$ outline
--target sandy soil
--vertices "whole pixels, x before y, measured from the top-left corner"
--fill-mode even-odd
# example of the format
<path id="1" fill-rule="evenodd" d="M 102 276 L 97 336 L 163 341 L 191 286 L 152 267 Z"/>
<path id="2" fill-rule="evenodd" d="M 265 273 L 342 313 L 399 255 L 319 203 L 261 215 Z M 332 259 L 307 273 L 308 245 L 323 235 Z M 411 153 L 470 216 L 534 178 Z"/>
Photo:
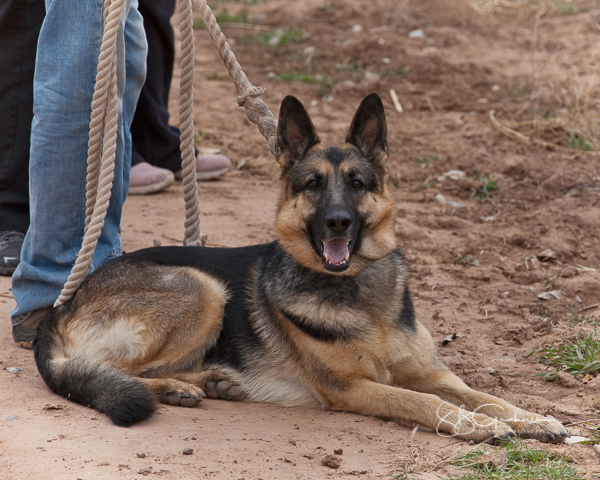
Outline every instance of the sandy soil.
<path id="1" fill-rule="evenodd" d="M 550 2 L 522 2 L 523 8 L 492 9 L 494 2 L 478 1 L 479 11 L 460 0 L 341 2 L 267 0 L 260 3 L 220 3 L 232 16 L 246 8 L 246 23 L 223 27 L 252 83 L 268 88 L 264 99 L 275 114 L 284 95 L 292 94 L 304 101 L 324 143 L 341 143 L 360 98 L 373 91 L 380 93 L 387 110 L 390 148 L 389 183 L 398 204 L 397 239 L 411 261 L 413 294 L 418 315 L 438 343 L 452 333 L 465 335 L 438 349 L 441 359 L 472 387 L 497 395 L 527 409 L 553 415 L 569 425 L 572 434 L 590 435 L 578 422 L 589 419 L 597 423 L 600 406 L 600 379 L 584 382 L 579 377 L 571 388 L 542 381 L 539 375 L 551 370 L 527 355 L 537 348 L 594 327 L 569 321 L 573 313 L 600 319 L 598 271 L 600 267 L 600 176 L 597 157 L 572 148 L 559 128 L 544 137 L 566 149 L 552 151 L 531 147 L 505 136 L 491 125 L 490 110 L 503 120 L 526 120 L 531 96 L 556 81 L 567 89 L 583 85 L 598 68 L 599 13 L 590 2 L 574 2 L 575 10 L 535 9 Z M 101 414 L 51 394 L 38 375 L 30 352 L 15 347 L 7 326 L 0 337 L 0 479 L 76 479 L 161 477 L 238 479 L 375 478 L 393 472 L 411 441 L 411 430 L 390 422 L 343 413 L 206 400 L 196 409 L 162 406 L 152 420 L 128 429 L 115 427 Z M 228 154 L 239 168 L 218 181 L 199 184 L 202 225 L 211 245 L 237 246 L 276 239 L 273 223 L 278 192 L 276 163 L 267 155 L 265 142 L 234 102 L 236 93 L 204 31 L 198 29 L 195 107 L 198 146 Z M 180 183 L 157 195 L 128 198 L 121 227 L 126 251 L 157 245 L 181 244 L 183 236 L 183 203 Z M 432 433 L 416 432 L 411 444 L 424 454 L 414 476 L 430 479 L 456 471 L 441 461 L 465 445 Z M 590 445 L 550 447 L 574 452 L 575 466 L 590 479 L 600 468 Z M 9 278 L 0 277 L 0 315 L 6 320 L 14 307 Z M 257 39 L 283 28 L 296 40 L 283 46 L 265 45 Z M 323 466 L 320 459 L 343 448 L 339 469 Z M 405 111 L 397 113 L 388 91 L 394 88 Z M 537 296 L 545 291 L 562 291 L 560 299 L 543 300 Z M 409 38 L 409 32 L 422 28 L 424 38 Z M 451 170 L 461 170 L 461 179 L 443 175 Z"/>

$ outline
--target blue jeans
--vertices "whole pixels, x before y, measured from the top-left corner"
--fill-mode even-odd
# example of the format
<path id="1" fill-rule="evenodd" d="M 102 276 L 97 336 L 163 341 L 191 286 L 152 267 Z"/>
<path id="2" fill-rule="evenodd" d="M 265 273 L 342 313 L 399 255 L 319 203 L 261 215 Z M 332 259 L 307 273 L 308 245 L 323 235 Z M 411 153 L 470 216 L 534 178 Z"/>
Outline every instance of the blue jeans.
<path id="1" fill-rule="evenodd" d="M 86 177 L 90 114 L 103 29 L 103 0 L 46 0 L 46 14 L 39 37 L 34 80 L 34 117 L 32 125 L 30 159 L 30 226 L 24 241 L 20 263 L 12 278 L 12 286 L 17 305 L 11 316 L 11 325 L 19 325 L 34 310 L 53 305 L 70 273 L 82 242 L 85 221 Z M 122 207 L 128 192 L 131 161 L 131 142 L 130 127 L 141 88 L 145 79 L 147 46 L 142 19 L 137 8 L 138 0 L 127 0 L 125 6 L 117 41 L 118 58 L 119 122 L 114 178 L 109 207 L 90 272 L 109 259 L 123 253 L 119 230 Z"/>

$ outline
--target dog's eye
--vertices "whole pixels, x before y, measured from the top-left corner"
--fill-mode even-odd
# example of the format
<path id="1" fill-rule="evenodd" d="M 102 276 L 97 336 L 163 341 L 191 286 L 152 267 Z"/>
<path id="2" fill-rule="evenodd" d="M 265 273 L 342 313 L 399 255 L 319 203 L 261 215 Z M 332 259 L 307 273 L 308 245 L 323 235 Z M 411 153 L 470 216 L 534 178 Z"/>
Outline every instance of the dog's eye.
<path id="1" fill-rule="evenodd" d="M 311 189 L 316 189 L 318 186 L 318 182 L 315 180 L 311 180 L 307 185 L 308 188 Z"/>
<path id="2" fill-rule="evenodd" d="M 354 180 L 352 183 L 353 188 L 358 189 L 359 189 L 363 187 L 363 183 L 359 180 Z"/>

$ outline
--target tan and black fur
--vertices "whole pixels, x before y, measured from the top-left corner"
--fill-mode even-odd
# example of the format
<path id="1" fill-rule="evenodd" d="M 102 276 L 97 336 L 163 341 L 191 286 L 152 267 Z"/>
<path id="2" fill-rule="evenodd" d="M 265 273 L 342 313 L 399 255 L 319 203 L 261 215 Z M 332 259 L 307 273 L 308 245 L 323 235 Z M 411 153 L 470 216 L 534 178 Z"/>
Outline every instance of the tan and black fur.
<path id="1" fill-rule="evenodd" d="M 466 440 L 483 441 L 515 434 L 547 441 L 560 441 L 568 434 L 559 421 L 523 411 L 501 399 L 470 389 L 437 359 L 429 332 L 416 320 L 407 283 L 407 265 L 395 243 L 394 224 L 396 210 L 383 182 L 388 158 L 385 116 L 380 98 L 373 94 L 366 97 L 358 108 L 343 146 L 327 147 L 320 143 L 307 113 L 299 101 L 289 96 L 282 102 L 278 130 L 281 193 L 276 222 L 279 238 L 275 243 L 231 249 L 162 247 L 138 251 L 113 260 L 90 275 L 70 302 L 51 310 L 40 325 L 34 348 L 39 372 L 52 391 L 105 413 L 118 425 L 130 425 L 150 417 L 157 401 L 193 407 L 203 396 L 277 404 L 313 406 L 377 416 L 409 425 L 419 425 Z"/>

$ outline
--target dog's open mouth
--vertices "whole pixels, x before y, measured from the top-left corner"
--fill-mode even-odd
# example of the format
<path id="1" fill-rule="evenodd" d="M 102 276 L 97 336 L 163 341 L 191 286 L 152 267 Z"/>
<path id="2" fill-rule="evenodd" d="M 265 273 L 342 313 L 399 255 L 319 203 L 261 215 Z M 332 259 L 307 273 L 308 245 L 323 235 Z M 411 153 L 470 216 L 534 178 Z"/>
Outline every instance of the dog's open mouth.
<path id="1" fill-rule="evenodd" d="M 320 244 L 323 260 L 327 268 L 334 270 L 343 270 L 347 268 L 349 264 L 350 258 L 351 241 L 345 238 L 333 238 L 335 239 L 321 241 Z"/>

